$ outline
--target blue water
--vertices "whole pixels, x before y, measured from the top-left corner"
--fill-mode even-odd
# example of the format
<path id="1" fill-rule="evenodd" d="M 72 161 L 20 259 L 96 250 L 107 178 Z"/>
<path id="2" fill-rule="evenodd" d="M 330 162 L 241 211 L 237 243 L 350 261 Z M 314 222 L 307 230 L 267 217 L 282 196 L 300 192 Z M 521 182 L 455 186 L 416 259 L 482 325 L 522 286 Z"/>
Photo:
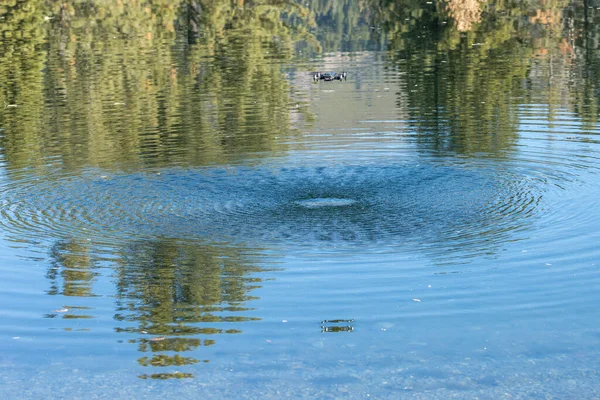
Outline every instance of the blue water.
<path id="1" fill-rule="evenodd" d="M 553 168 L 537 159 L 537 152 L 528 142 L 544 147 L 544 139 L 524 132 L 520 151 L 513 160 L 439 158 L 397 163 L 326 163 L 320 167 L 297 165 L 306 156 L 301 152 L 291 154 L 292 167 L 281 167 L 285 160 L 261 162 L 261 166 L 233 166 L 229 168 L 171 169 L 107 174 L 94 170 L 42 182 L 5 182 L 3 259 L 4 297 L 12 306 L 3 308 L 3 377 L 10 385 L 23 388 L 23 397 L 53 396 L 79 397 L 92 390 L 105 396 L 184 395 L 267 397 L 408 397 L 443 398 L 448 396 L 493 398 L 506 392 L 525 399 L 531 396 L 569 397 L 575 392 L 586 398 L 596 396 L 597 347 L 600 337 L 596 321 L 597 275 L 598 175 L 587 154 L 578 154 L 585 143 L 564 142 L 554 154 Z M 153 355 L 184 356 L 179 365 L 152 366 Z M 155 379 L 162 374 L 190 374 L 183 384 Z M 334 207 L 314 207 L 312 202 L 333 202 Z M 221 280 L 214 291 L 210 279 Z M 568 156 L 571 164 L 557 168 Z"/>
<path id="2" fill-rule="evenodd" d="M 148 45 L 148 34 L 107 43 L 102 35 L 88 39 L 105 47 L 46 39 L 32 52 L 44 60 L 45 68 L 29 67 L 7 57 L 2 61 L 37 78 L 23 81 L 0 68 L 0 75 L 14 86 L 0 85 L 7 102 L 0 115 L 0 377 L 2 398 L 142 398 L 471 399 L 600 398 L 598 304 L 600 281 L 600 168 L 600 129 L 590 75 L 597 69 L 573 55 L 585 51 L 581 43 L 566 52 L 567 40 L 547 49 L 546 42 L 496 41 L 498 32 L 482 22 L 476 38 L 436 23 L 440 45 L 436 52 L 418 47 L 430 43 L 400 35 L 407 47 L 389 37 L 389 50 L 342 41 L 338 49 L 322 37 L 324 51 L 287 54 L 283 42 L 230 39 L 216 55 L 213 40 L 198 43 L 162 39 Z M 346 82 L 312 82 L 311 71 L 349 71 Z M 529 34 L 550 40 L 554 33 L 532 23 Z M 534 14 L 525 13 L 510 24 L 515 30 Z M 462 37 L 453 48 L 445 40 L 443 33 Z M 87 40 L 86 32 L 74 31 L 70 37 Z M 589 49 L 587 62 L 598 54 Z"/>
<path id="3" fill-rule="evenodd" d="M 27 230 L 29 238 L 42 239 L 48 235 L 110 243 L 116 239 L 172 237 L 194 239 L 308 246 L 338 245 L 351 243 L 356 246 L 375 245 L 406 246 L 411 243 L 416 246 L 445 247 L 456 241 L 467 248 L 484 236 L 489 245 L 502 240 L 504 232 L 517 229 L 527 221 L 542 193 L 534 184 L 510 171 L 494 170 L 493 166 L 455 163 L 450 159 L 428 161 L 358 165 L 305 166 L 285 167 L 263 165 L 259 167 L 232 166 L 228 169 L 210 168 L 191 170 L 174 169 L 105 175 L 100 171 L 89 171 L 70 177 L 59 177 L 59 181 L 34 182 L 29 186 L 21 183 L 5 197 L 4 215 L 14 223 L 7 229 Z M 473 251 L 480 251 L 486 246 L 481 244 Z"/>

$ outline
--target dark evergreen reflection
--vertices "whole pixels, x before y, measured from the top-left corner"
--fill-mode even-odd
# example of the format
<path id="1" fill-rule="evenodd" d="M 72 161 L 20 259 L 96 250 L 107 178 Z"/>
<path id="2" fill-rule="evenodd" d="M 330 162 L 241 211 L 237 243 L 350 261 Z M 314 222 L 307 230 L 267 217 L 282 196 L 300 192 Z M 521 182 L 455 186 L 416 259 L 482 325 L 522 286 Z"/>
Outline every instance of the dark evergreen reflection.
<path id="1" fill-rule="evenodd" d="M 553 103 L 571 109 L 591 124 L 597 119 L 600 23 L 597 0 L 571 1 L 456 0 L 424 2 L 411 0 L 313 1 L 253 1 L 151 0 L 132 3 L 85 1 L 54 2 L 45 0 L 5 2 L 0 10 L 0 126 L 1 130 L 0 149 L 9 167 L 45 169 L 52 165 L 71 170 L 90 165 L 107 168 L 155 165 L 231 163 L 241 158 L 282 153 L 287 147 L 285 137 L 299 133 L 294 129 L 312 118 L 305 102 L 294 97 L 289 78 L 282 72 L 282 64 L 293 59 L 297 48 L 329 52 L 388 49 L 391 70 L 404 75 L 397 106 L 409 110 L 425 150 L 450 150 L 463 153 L 496 152 L 511 149 L 516 137 L 515 101 L 536 102 L 526 97 L 541 90 Z"/>
<path id="2" fill-rule="evenodd" d="M 208 357 L 201 348 L 215 345 L 218 335 L 242 333 L 242 328 L 237 323 L 259 320 L 252 311 L 251 302 L 256 299 L 250 292 L 261 285 L 262 279 L 259 275 L 265 269 L 258 267 L 251 254 L 255 253 L 240 247 L 196 244 L 182 244 L 175 241 L 164 240 L 131 244 L 122 249 L 115 260 L 116 294 L 116 313 L 113 318 L 119 323 L 115 330 L 128 337 L 127 342 L 135 345 L 143 355 L 138 360 L 140 365 L 146 367 L 182 367 L 200 362 L 209 362 Z M 95 257 L 91 255 L 93 247 L 71 242 L 61 242 L 54 246 L 52 253 L 52 263 L 47 274 L 51 284 L 48 294 L 73 297 L 72 301 L 45 317 L 69 319 L 94 318 L 93 313 L 85 307 L 77 306 L 77 298 L 96 296 L 92 289 L 93 285 Z M 140 377 L 162 379 L 191 377 L 190 373 L 178 372 L 165 368 L 160 370 L 152 370 Z M 74 321 L 66 330 L 81 330 L 79 322 Z"/>
<path id="3" fill-rule="evenodd" d="M 168 367 L 189 365 L 208 360 L 202 357 L 201 348 L 215 344 L 218 334 L 239 334 L 241 330 L 230 323 L 257 320 L 250 311 L 249 304 L 255 297 L 250 295 L 250 290 L 260 287 L 261 278 L 256 274 L 262 270 L 245 256 L 243 249 L 195 244 L 183 245 L 168 240 L 129 245 L 123 252 L 122 264 L 117 270 L 117 311 L 114 318 L 122 323 L 116 330 L 120 332 L 134 333 L 137 337 L 130 342 L 136 343 L 140 352 L 146 354 L 137 361 L 143 366 Z M 164 378 L 164 374 L 155 377 Z"/>
<path id="4" fill-rule="evenodd" d="M 398 107 L 409 111 L 414 129 L 420 133 L 419 140 L 422 150 L 449 151 L 464 154 L 501 153 L 514 147 L 519 122 L 517 104 L 540 102 L 540 95 L 554 108 L 564 107 L 581 116 L 585 121 L 596 122 L 598 111 L 599 81 L 598 24 L 600 16 L 591 2 L 547 1 L 534 2 L 457 0 L 420 6 L 407 1 L 378 1 L 374 25 L 383 27 L 388 39 L 391 60 L 390 69 L 402 76 L 404 86 L 398 94 Z M 550 122 L 554 111 L 551 107 L 548 116 Z"/>
<path id="5" fill-rule="evenodd" d="M 3 130 L 1 148 L 8 165 L 14 168 L 35 167 L 42 169 L 50 164 L 67 169 L 75 169 L 85 165 L 108 168 L 174 164 L 201 165 L 232 162 L 247 154 L 276 154 L 286 148 L 278 138 L 294 133 L 294 125 L 309 117 L 304 104 L 291 98 L 289 81 L 275 60 L 285 61 L 291 59 L 294 40 L 309 38 L 306 27 L 312 23 L 307 9 L 289 2 L 248 2 L 168 1 L 155 0 L 131 3 L 86 1 L 80 2 L 17 2 L 1 11 L 0 100 L 5 106 L 0 114 L 0 126 Z M 282 21 L 293 16 L 296 22 L 293 30 Z"/>
<path id="6" fill-rule="evenodd" d="M 60 318 L 71 320 L 89 319 L 94 318 L 93 311 L 88 307 L 80 305 L 80 298 L 97 296 L 93 291 L 94 278 L 98 275 L 95 271 L 96 267 L 94 258 L 90 253 L 92 249 L 89 243 L 72 240 L 65 240 L 54 243 L 50 251 L 50 264 L 46 276 L 50 282 L 50 286 L 46 293 L 50 295 L 66 296 L 66 304 L 59 305 L 60 307 L 45 315 L 46 318 Z M 80 326 L 78 320 L 71 326 L 67 326 L 65 330 L 87 330 L 90 328 Z"/>
<path id="7" fill-rule="evenodd" d="M 58 294 L 71 297 L 86 297 L 93 296 L 92 286 L 94 275 L 94 271 L 93 258 L 89 255 L 90 250 L 89 245 L 72 240 L 58 242 L 51 248 L 51 266 L 46 277 L 51 281 L 51 286 L 47 294 L 54 295 Z"/>
<path id="8" fill-rule="evenodd" d="M 399 107 L 407 107 L 414 123 L 414 127 L 421 135 L 419 139 L 423 149 L 471 154 L 497 152 L 508 149 L 514 144 L 517 136 L 518 116 L 514 106 L 523 92 L 522 83 L 527 76 L 532 48 L 522 44 L 522 37 L 518 19 L 504 17 L 507 11 L 503 4 L 498 4 L 487 13 L 488 18 L 481 21 L 481 10 L 461 11 L 456 2 L 451 2 L 439 10 L 434 6 L 426 7 L 416 19 L 411 10 L 401 9 L 410 21 L 406 29 L 392 28 L 397 32 L 391 43 L 391 56 L 394 60 L 393 68 L 404 76 L 407 90 L 399 96 Z M 449 15 L 454 15 L 457 20 L 452 24 Z M 475 1 L 471 5 L 481 6 L 481 2 Z"/>
<path id="9" fill-rule="evenodd" d="M 345 52 L 362 51 L 366 49 L 373 50 L 382 50 L 385 44 L 377 39 L 381 30 L 372 25 L 372 18 L 379 5 L 367 0 L 314 0 L 306 2 L 307 6 L 314 15 L 318 28 L 315 32 L 318 41 L 317 48 L 322 52 Z"/>

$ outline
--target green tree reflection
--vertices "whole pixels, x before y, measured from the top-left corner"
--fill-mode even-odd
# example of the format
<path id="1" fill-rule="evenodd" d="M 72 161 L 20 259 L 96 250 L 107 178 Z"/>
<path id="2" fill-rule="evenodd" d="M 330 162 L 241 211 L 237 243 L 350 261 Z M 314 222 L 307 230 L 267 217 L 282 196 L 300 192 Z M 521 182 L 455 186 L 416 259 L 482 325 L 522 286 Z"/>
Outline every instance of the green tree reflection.
<path id="1" fill-rule="evenodd" d="M 588 104 L 599 81 L 585 78 L 598 73 L 598 67 L 573 62 L 573 55 L 590 53 L 575 44 L 574 37 L 592 37 L 591 24 L 582 22 L 589 18 L 575 18 L 579 8 L 570 6 L 568 1 L 544 1 L 524 3 L 502 0 L 492 2 L 460 1 L 443 4 L 436 2 L 424 7 L 417 7 L 408 1 L 379 1 L 374 18 L 383 26 L 388 37 L 392 68 L 402 76 L 403 86 L 398 96 L 398 106 L 409 111 L 414 129 L 419 133 L 422 150 L 449 151 L 465 154 L 489 153 L 499 155 L 513 147 L 518 136 L 519 113 L 516 107 L 520 104 L 540 102 L 540 95 L 547 96 L 545 103 L 550 104 L 548 119 L 552 121 L 552 107 L 563 107 L 573 110 L 584 110 L 588 121 L 595 113 L 595 105 Z M 570 84 L 574 76 L 578 76 L 576 85 Z M 573 32 L 579 20 L 579 33 Z M 577 88 L 582 88 L 587 93 L 582 95 Z M 535 90 L 531 90 L 531 84 L 538 85 Z M 577 68 L 590 69 L 585 73 Z"/>
<path id="2" fill-rule="evenodd" d="M 51 265 L 47 275 L 51 282 L 51 287 L 47 294 L 54 295 L 62 295 L 72 297 L 88 297 L 93 296 L 92 286 L 94 276 L 92 258 L 89 254 L 90 249 L 88 245 L 72 240 L 56 242 L 51 250 Z"/>
<path id="3" fill-rule="evenodd" d="M 385 44 L 375 41 L 373 33 L 377 31 L 375 27 L 371 25 L 374 8 L 372 2 L 365 0 L 313 0 L 306 3 L 317 23 L 318 27 L 315 33 L 317 39 L 316 50 L 326 52 L 336 52 L 343 51 L 347 52 L 360 51 L 367 49 L 374 50 L 382 50 Z M 315 42 L 307 42 L 314 46 Z"/>
<path id="4" fill-rule="evenodd" d="M 202 346 L 212 346 L 215 342 L 214 335 L 228 333 L 238 333 L 242 331 L 230 325 L 235 322 L 245 322 L 259 319 L 248 315 L 246 303 L 254 299 L 248 292 L 260 286 L 261 280 L 256 273 L 264 271 L 250 260 L 243 249 L 230 247 L 194 244 L 185 245 L 166 240 L 130 245 L 123 253 L 122 264 L 118 269 L 117 293 L 118 305 L 115 320 L 123 322 L 124 326 L 117 328 L 117 332 L 133 333 L 139 336 L 130 342 L 137 343 L 139 351 L 152 354 L 138 359 L 141 366 L 156 367 L 183 366 L 198 363 L 200 359 L 193 357 L 185 357 L 177 353 L 188 352 L 201 353 L 196 350 Z M 164 372 L 156 376 L 146 374 L 141 377 L 167 378 Z"/>
<path id="5" fill-rule="evenodd" d="M 42 118 L 44 101 L 43 90 L 44 75 L 43 71 L 45 59 L 42 49 L 46 36 L 46 25 L 42 10 L 43 0 L 33 0 L 31 1 L 19 1 L 1 2 L 0 7 L 0 144 L 2 153 L 13 155 L 10 163 L 19 168 L 43 165 L 38 155 L 43 151 L 44 142 L 38 140 L 37 132 L 44 128 Z"/>
<path id="6" fill-rule="evenodd" d="M 521 81 L 526 78 L 531 50 L 520 45 L 513 20 L 499 18 L 492 13 L 472 30 L 479 21 L 479 13 L 468 12 L 461 14 L 460 7 L 468 4 L 454 2 L 439 9 L 433 5 L 418 10 L 404 5 L 398 7 L 396 12 L 405 16 L 406 25 L 395 27 L 393 21 L 386 21 L 385 25 L 397 36 L 392 39 L 391 55 L 395 61 L 393 66 L 403 78 L 404 86 L 403 96 L 399 97 L 399 107 L 407 109 L 414 115 L 414 129 L 421 134 L 419 139 L 423 149 L 472 154 L 483 152 L 497 152 L 509 148 L 516 138 L 518 122 L 514 99 L 519 96 Z M 463 15 L 465 20 L 456 24 L 446 24 L 449 15 Z M 505 13 L 506 9 L 497 3 L 494 13 Z M 480 6 L 478 1 L 469 4 Z"/>
<path id="7" fill-rule="evenodd" d="M 153 0 L 129 3 L 121 2 L 69 1 L 57 3 L 39 0 L 34 3 L 18 2 L 1 16 L 4 36 L 0 77 L 0 90 L 3 104 L 11 107 L 2 110 L 0 121 L 3 131 L 1 148 L 9 167 L 19 168 L 35 166 L 42 169 L 52 166 L 68 169 L 95 166 L 106 168 L 124 168 L 145 165 L 201 165 L 233 162 L 247 154 L 276 154 L 286 149 L 280 138 L 294 133 L 295 115 L 307 115 L 307 106 L 292 96 L 289 82 L 277 61 L 283 62 L 293 57 L 293 41 L 310 36 L 306 27 L 312 23 L 307 10 L 291 1 L 235 1 L 230 2 Z M 283 21 L 292 14 L 296 22 L 292 28 Z"/>

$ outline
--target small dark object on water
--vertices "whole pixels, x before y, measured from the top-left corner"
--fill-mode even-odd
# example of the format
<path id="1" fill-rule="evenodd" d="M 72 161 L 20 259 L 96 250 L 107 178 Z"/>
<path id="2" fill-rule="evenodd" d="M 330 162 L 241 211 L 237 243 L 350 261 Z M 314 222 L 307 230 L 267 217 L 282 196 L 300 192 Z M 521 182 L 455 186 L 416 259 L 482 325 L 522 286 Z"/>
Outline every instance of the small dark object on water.
<path id="1" fill-rule="evenodd" d="M 321 321 L 321 324 L 332 323 L 347 323 L 354 322 L 354 319 L 335 319 L 331 320 L 325 320 Z"/>
<path id="2" fill-rule="evenodd" d="M 315 72 L 313 75 L 313 79 L 315 82 L 320 80 L 329 81 L 340 80 L 338 81 L 346 80 L 347 74 L 347 72 L 336 73 L 334 72 Z"/>
<path id="3" fill-rule="evenodd" d="M 349 324 L 355 321 L 352 319 L 332 319 L 330 320 L 325 320 L 321 321 L 321 332 L 353 332 L 355 328 Z M 326 325 L 328 324 L 335 324 L 333 325 Z"/>
<path id="4" fill-rule="evenodd" d="M 353 332 L 354 330 L 353 326 L 347 325 L 349 326 L 321 326 L 321 332 L 324 333 L 328 333 L 347 332 Z"/>

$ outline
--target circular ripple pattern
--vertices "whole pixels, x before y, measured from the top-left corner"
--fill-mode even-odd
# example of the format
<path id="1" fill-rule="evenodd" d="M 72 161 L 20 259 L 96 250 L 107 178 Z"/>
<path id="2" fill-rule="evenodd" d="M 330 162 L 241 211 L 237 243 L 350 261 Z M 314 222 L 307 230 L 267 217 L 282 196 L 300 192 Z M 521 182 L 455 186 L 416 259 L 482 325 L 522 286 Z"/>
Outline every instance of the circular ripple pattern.
<path id="1" fill-rule="evenodd" d="M 419 243 L 427 246 L 477 243 L 480 251 L 502 240 L 506 233 L 518 228 L 534 210 L 538 196 L 526 179 L 519 180 L 505 171 L 504 177 L 494 168 L 483 166 L 451 166 L 421 164 L 415 165 L 308 167 L 289 168 L 245 167 L 216 169 L 172 170 L 103 176 L 93 170 L 77 176 L 64 176 L 53 179 L 21 181 L 4 188 L 2 211 L 4 229 L 23 238 L 34 239 L 76 237 L 111 243 L 124 239 L 163 237 L 244 242 L 309 244 L 317 242 L 349 243 L 382 242 L 401 245 Z"/>

